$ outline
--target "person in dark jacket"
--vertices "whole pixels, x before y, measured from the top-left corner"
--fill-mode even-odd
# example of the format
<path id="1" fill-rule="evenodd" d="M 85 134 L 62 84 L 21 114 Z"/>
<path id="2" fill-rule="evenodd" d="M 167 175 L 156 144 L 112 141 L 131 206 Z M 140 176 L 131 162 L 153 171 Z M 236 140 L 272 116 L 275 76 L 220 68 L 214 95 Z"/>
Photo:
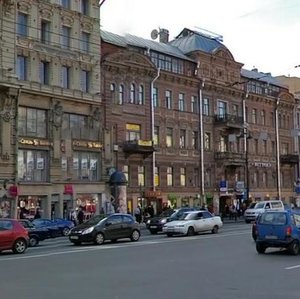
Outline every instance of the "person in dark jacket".
<path id="1" fill-rule="evenodd" d="M 77 214 L 77 219 L 79 224 L 82 224 L 84 221 L 84 213 L 81 207 L 79 207 L 79 210 Z"/>

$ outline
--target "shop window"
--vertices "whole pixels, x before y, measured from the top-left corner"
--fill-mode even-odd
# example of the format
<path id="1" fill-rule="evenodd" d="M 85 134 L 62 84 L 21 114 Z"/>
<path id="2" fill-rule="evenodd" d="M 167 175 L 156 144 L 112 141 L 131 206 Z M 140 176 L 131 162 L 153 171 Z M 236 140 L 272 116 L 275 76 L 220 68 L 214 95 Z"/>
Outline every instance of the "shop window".
<path id="1" fill-rule="evenodd" d="M 126 124 L 126 141 L 130 141 L 139 140 L 141 139 L 141 125 L 137 124 Z"/>
<path id="2" fill-rule="evenodd" d="M 22 219 L 34 219 L 37 212 L 38 212 L 41 217 L 44 217 L 43 203 L 46 198 L 34 196 L 21 196 L 19 197 L 17 213 L 17 218 Z"/>
<path id="3" fill-rule="evenodd" d="M 100 158 L 98 153 L 84 152 L 74 152 L 73 157 L 73 172 L 72 170 L 73 179 L 86 180 L 91 181 L 95 181 L 99 180 L 100 166 L 99 164 Z"/>
<path id="4" fill-rule="evenodd" d="M 48 181 L 49 177 L 49 164 L 48 160 L 49 154 L 47 151 L 31 150 L 23 150 L 18 150 L 18 179 L 21 181 L 29 181 L 38 182 L 42 181 L 44 182 Z"/>

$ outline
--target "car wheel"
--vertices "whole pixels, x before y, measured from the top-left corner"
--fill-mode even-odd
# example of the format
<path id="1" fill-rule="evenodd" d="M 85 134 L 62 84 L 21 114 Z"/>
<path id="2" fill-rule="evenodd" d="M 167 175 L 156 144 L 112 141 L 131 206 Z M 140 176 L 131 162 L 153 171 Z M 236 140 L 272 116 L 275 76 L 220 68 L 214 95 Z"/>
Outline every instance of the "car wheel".
<path id="1" fill-rule="evenodd" d="M 288 252 L 289 250 L 290 254 L 294 255 L 298 255 L 299 253 L 300 246 L 299 248 L 299 242 L 295 240 L 288 246 Z"/>
<path id="2" fill-rule="evenodd" d="M 130 236 L 131 241 L 133 241 L 134 242 L 139 240 L 140 236 L 140 232 L 138 230 L 134 230 L 131 234 L 131 238 Z"/>
<path id="3" fill-rule="evenodd" d="M 98 245 L 100 245 L 104 243 L 104 235 L 102 233 L 98 233 L 95 238 L 95 239 L 94 243 Z"/>
<path id="4" fill-rule="evenodd" d="M 167 233 L 167 237 L 172 237 L 174 235 L 171 233 Z"/>
<path id="5" fill-rule="evenodd" d="M 260 243 L 256 243 L 256 249 L 259 254 L 264 254 L 266 250 L 267 247 L 264 245 Z"/>
<path id="6" fill-rule="evenodd" d="M 13 252 L 17 254 L 21 254 L 25 252 L 27 248 L 27 244 L 25 240 L 23 239 L 17 239 L 13 245 L 13 249 L 12 247 Z"/>
<path id="7" fill-rule="evenodd" d="M 217 234 L 218 233 L 218 229 L 219 229 L 217 225 L 215 225 L 212 230 L 212 234 Z"/>
<path id="8" fill-rule="evenodd" d="M 34 247 L 38 245 L 39 241 L 37 237 L 33 236 L 31 237 L 30 237 L 29 241 L 29 245 L 30 247 Z"/>
<path id="9" fill-rule="evenodd" d="M 150 230 L 150 233 L 153 234 L 157 234 L 157 231 L 155 230 Z"/>
<path id="10" fill-rule="evenodd" d="M 187 234 L 187 236 L 193 236 L 195 233 L 194 228 L 190 226 L 188 229 Z"/>
<path id="11" fill-rule="evenodd" d="M 62 231 L 63 236 L 67 236 L 69 234 L 70 230 L 68 227 L 64 227 Z"/>

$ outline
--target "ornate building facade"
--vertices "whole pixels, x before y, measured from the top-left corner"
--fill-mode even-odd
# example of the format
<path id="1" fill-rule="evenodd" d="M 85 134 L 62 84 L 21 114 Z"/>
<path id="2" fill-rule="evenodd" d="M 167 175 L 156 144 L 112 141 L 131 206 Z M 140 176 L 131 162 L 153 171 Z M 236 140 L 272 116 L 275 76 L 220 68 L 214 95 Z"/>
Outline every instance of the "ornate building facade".
<path id="1" fill-rule="evenodd" d="M 122 36 L 107 32 L 101 32 L 102 70 L 101 83 L 105 108 L 105 126 L 112 145 L 105 150 L 112 152 L 111 165 L 124 172 L 128 180 L 128 199 L 132 206 L 153 204 L 158 212 L 165 204 L 190 205 L 201 205 L 205 203 L 212 206 L 218 212 L 232 201 L 257 200 L 281 198 L 287 202 L 294 201 L 294 184 L 298 161 L 293 136 L 295 99 L 286 86 L 268 74 L 243 69 L 243 64 L 235 61 L 233 55 L 219 39 L 186 28 L 170 43 L 166 29 L 159 32 L 161 42 L 143 39 L 129 34 Z"/>
<path id="2" fill-rule="evenodd" d="M 44 217 L 66 217 L 69 212 L 78 205 L 83 206 L 87 215 L 98 211 L 105 192 L 102 162 L 103 117 L 99 83 L 100 77 L 100 44 L 99 3 L 91 0 L 9 1 L 1 0 L 0 14 L 1 51 L 0 55 L 1 67 L 1 146 L 0 179 L 2 183 L 2 191 L 1 213 L 18 217 L 21 210 L 29 217 L 33 217 L 38 207 Z"/>

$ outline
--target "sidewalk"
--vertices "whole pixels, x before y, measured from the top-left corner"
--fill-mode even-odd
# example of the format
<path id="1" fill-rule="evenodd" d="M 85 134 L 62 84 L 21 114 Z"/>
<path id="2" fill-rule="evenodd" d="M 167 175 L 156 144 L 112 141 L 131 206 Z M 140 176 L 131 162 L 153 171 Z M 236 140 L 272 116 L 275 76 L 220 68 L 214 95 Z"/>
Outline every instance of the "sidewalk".
<path id="1" fill-rule="evenodd" d="M 229 217 L 225 217 L 222 219 L 223 223 L 223 224 L 230 223 L 244 223 L 245 221 L 243 216 L 239 217 L 238 216 L 237 220 L 233 219 L 229 219 Z"/>

